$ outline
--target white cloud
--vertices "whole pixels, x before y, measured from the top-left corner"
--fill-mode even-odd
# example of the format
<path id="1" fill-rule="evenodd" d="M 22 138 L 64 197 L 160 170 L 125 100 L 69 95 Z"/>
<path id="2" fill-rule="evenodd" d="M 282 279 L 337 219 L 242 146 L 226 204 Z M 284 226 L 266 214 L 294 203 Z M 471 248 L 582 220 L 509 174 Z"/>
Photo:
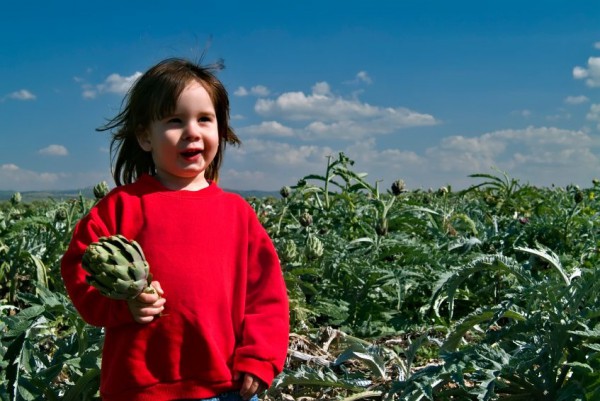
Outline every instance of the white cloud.
<path id="1" fill-rule="evenodd" d="M 0 166 L 0 190 L 7 190 L 20 191 L 52 188 L 61 178 L 59 174 L 51 173 L 41 173 L 22 169 L 13 164 L 4 164 Z"/>
<path id="2" fill-rule="evenodd" d="M 451 136 L 443 139 L 437 146 L 427 149 L 425 156 L 433 164 L 442 172 L 454 172 L 458 175 L 466 175 L 470 173 L 483 171 L 496 164 L 496 157 L 503 153 L 506 148 L 506 144 L 498 139 L 488 137 L 486 141 L 481 137 L 468 138 L 461 136 Z"/>
<path id="3" fill-rule="evenodd" d="M 333 94 L 328 83 L 320 82 L 313 86 L 311 94 L 307 95 L 302 92 L 286 92 L 274 99 L 259 99 L 255 105 L 255 112 L 264 117 L 270 117 L 275 116 L 279 119 L 295 122 L 306 121 L 308 122 L 302 129 L 298 128 L 304 139 L 328 138 L 347 139 L 354 139 L 376 134 L 387 134 L 403 128 L 432 125 L 439 123 L 432 115 L 420 113 L 401 107 L 379 107 L 364 103 L 355 98 L 347 99 Z"/>
<path id="4" fill-rule="evenodd" d="M 560 112 L 555 114 L 545 116 L 546 120 L 551 121 L 569 120 L 573 116 L 569 113 L 564 111 L 565 110 L 560 110 Z"/>
<path id="5" fill-rule="evenodd" d="M 366 71 L 361 71 L 356 74 L 356 79 L 361 82 L 368 83 L 366 84 L 371 84 L 372 82 L 372 80 Z"/>
<path id="6" fill-rule="evenodd" d="M 513 115 L 521 116 L 522 117 L 527 118 L 531 116 L 532 114 L 532 112 L 531 111 L 527 109 L 522 109 L 524 110 L 516 110 L 510 113 Z"/>
<path id="7" fill-rule="evenodd" d="M 573 77 L 576 79 L 583 79 L 588 77 L 589 76 L 588 72 L 589 71 L 582 67 L 577 66 L 573 68 Z"/>
<path id="8" fill-rule="evenodd" d="M 234 91 L 234 95 L 236 96 L 243 97 L 248 95 L 249 93 L 247 89 L 245 87 L 241 86 Z"/>
<path id="9" fill-rule="evenodd" d="M 266 116 L 276 115 L 282 118 L 290 120 L 319 120 L 334 121 L 347 118 L 354 116 L 367 117 L 371 117 L 377 114 L 378 108 L 352 100 L 346 100 L 339 97 L 335 97 L 330 94 L 328 85 L 322 82 L 315 85 L 312 94 L 306 95 L 302 92 L 288 92 L 281 95 L 274 100 L 270 99 L 259 99 L 255 105 L 255 110 L 259 115 Z"/>
<path id="10" fill-rule="evenodd" d="M 292 128 L 285 126 L 278 122 L 274 121 L 264 121 L 257 125 L 253 125 L 241 128 L 240 127 L 240 132 L 245 134 L 249 134 L 255 136 L 262 136 L 264 135 L 280 137 L 290 137 L 294 135 L 294 131 Z"/>
<path id="11" fill-rule="evenodd" d="M 4 164 L 0 166 L 0 170 L 7 172 L 14 171 L 18 171 L 19 169 L 19 167 L 17 165 L 13 164 Z"/>
<path id="12" fill-rule="evenodd" d="M 81 84 L 82 90 L 82 97 L 86 99 L 95 99 L 99 94 L 110 93 L 121 95 L 125 95 L 136 81 L 142 76 L 142 72 L 136 72 L 130 76 L 122 76 L 116 73 L 110 74 L 103 83 L 95 85 L 83 82 L 83 79 L 76 77 L 73 79 L 77 82 Z"/>
<path id="13" fill-rule="evenodd" d="M 225 163 L 227 167 L 222 176 L 223 185 L 241 189 L 278 190 L 282 185 L 293 185 L 301 178 L 309 174 L 323 174 L 328 156 L 336 157 L 341 150 L 355 162 L 352 171 L 369 173 L 365 180 L 372 185 L 381 180 L 380 188 L 385 191 L 395 179 L 404 179 L 409 188 L 438 188 L 443 185 L 451 185 L 455 188 L 464 188 L 482 182 L 481 179 L 469 178 L 471 174 L 479 173 L 500 174 L 494 168 L 507 172 L 509 177 L 517 179 L 522 183 L 543 186 L 554 184 L 563 186 L 572 183 L 584 186 L 589 185 L 600 169 L 600 138 L 583 131 L 561 129 L 554 127 L 532 127 L 501 130 L 470 137 L 458 135 L 444 138 L 421 152 L 378 144 L 378 136 L 347 143 L 338 142 L 339 147 L 285 143 L 273 140 L 247 139 L 240 148 L 229 148 Z M 593 108 L 596 117 L 600 122 L 600 105 Z"/>
<path id="14" fill-rule="evenodd" d="M 426 171 L 428 162 L 424 156 L 420 155 L 413 151 L 390 148 L 379 150 L 377 149 L 375 137 L 367 140 L 355 142 L 344 149 L 344 153 L 353 160 L 355 161 L 355 167 L 357 172 L 369 172 L 367 182 L 373 184 L 377 180 L 382 180 L 391 185 L 392 182 L 400 178 L 404 179 L 410 177 L 411 185 L 415 187 L 419 185 L 419 172 Z"/>
<path id="15" fill-rule="evenodd" d="M 586 116 L 586 119 L 590 121 L 595 122 L 597 125 L 597 129 L 600 130 L 600 104 L 592 104 L 589 111 Z"/>
<path id="16" fill-rule="evenodd" d="M 220 184 L 225 187 L 244 189 L 269 190 L 276 190 L 285 185 L 293 185 L 303 176 L 313 173 L 324 166 L 326 156 L 335 153 L 331 148 L 312 145 L 294 145 L 271 140 L 245 139 L 241 147 L 228 148 L 225 163 L 226 168 L 222 174 Z M 249 180 L 253 177 L 259 177 L 259 180 Z"/>
<path id="17" fill-rule="evenodd" d="M 113 93 L 123 95 L 127 93 L 127 92 L 137 79 L 142 76 L 142 72 L 137 72 L 132 75 L 127 77 L 124 77 L 116 73 L 111 74 L 106 78 L 105 82 L 97 86 L 100 93 Z"/>
<path id="18" fill-rule="evenodd" d="M 428 149 L 426 155 L 433 169 L 437 169 L 450 177 L 452 173 L 458 176 L 479 172 L 488 172 L 490 168 L 497 167 L 509 173 L 517 171 L 519 175 L 514 177 L 537 185 L 566 184 L 582 178 L 591 179 L 594 172 L 600 168 L 600 160 L 592 149 L 600 147 L 599 141 L 582 131 L 572 131 L 550 127 L 530 127 L 520 130 L 504 130 L 487 133 L 477 137 L 467 138 L 460 136 L 445 138 L 437 145 Z"/>
<path id="19" fill-rule="evenodd" d="M 375 137 L 370 139 L 353 143 L 348 146 L 336 149 L 327 146 L 305 145 L 295 145 L 269 140 L 251 139 L 244 141 L 242 147 L 229 149 L 226 163 L 235 164 L 234 168 L 224 171 L 222 175 L 222 182 L 224 186 L 234 186 L 243 189 L 275 190 L 285 185 L 294 185 L 301 178 L 310 174 L 322 174 L 325 169 L 328 155 L 336 158 L 338 153 L 342 151 L 356 162 L 352 169 L 356 172 L 369 172 L 366 181 L 374 185 L 376 180 L 384 180 L 389 184 L 405 174 L 410 173 L 414 187 L 418 186 L 422 179 L 418 179 L 420 173 L 427 170 L 427 160 L 423 157 L 414 152 L 397 149 L 389 149 L 377 150 Z M 251 180 L 256 176 L 260 176 L 260 181 Z"/>
<path id="20" fill-rule="evenodd" d="M 238 87 L 234 92 L 235 97 L 236 96 L 243 97 L 250 95 L 261 97 L 268 96 L 270 93 L 269 89 L 265 86 L 261 85 L 255 85 L 257 86 L 253 86 L 250 90 L 247 89 L 243 86 Z"/>
<path id="21" fill-rule="evenodd" d="M 600 40 L 599 42 L 595 42 L 594 44 L 594 48 L 597 49 L 599 49 L 600 51 Z"/>
<path id="22" fill-rule="evenodd" d="M 568 104 L 575 105 L 585 103 L 589 101 L 589 98 L 583 95 L 578 95 L 580 96 L 569 96 L 564 99 L 564 102 Z"/>
<path id="23" fill-rule="evenodd" d="M 67 148 L 61 145 L 60 145 L 53 144 L 39 150 L 38 151 L 39 154 L 54 156 L 67 156 L 68 152 Z"/>
<path id="24" fill-rule="evenodd" d="M 35 95 L 31 92 L 30 91 L 25 89 L 21 89 L 21 90 L 16 91 L 9 94 L 5 97 L 7 98 L 15 100 L 26 101 L 34 100 L 36 99 L 36 95 Z"/>
<path id="25" fill-rule="evenodd" d="M 362 83 L 369 85 L 373 82 L 371 78 L 367 72 L 365 71 L 359 71 L 354 77 L 352 80 L 345 81 L 342 83 L 352 85 L 358 85 Z"/>
<path id="26" fill-rule="evenodd" d="M 252 157 L 262 161 L 262 162 L 271 166 L 285 166 L 289 167 L 310 166 L 314 166 L 315 162 L 322 162 L 325 155 L 333 153 L 330 148 L 313 145 L 302 145 L 298 146 L 286 143 L 274 141 L 266 141 L 254 139 L 245 140 L 242 147 L 237 151 L 244 157 Z"/>
<path id="27" fill-rule="evenodd" d="M 0 165 L 0 190 L 17 191 L 56 190 L 76 190 L 92 186 L 102 181 L 113 182 L 109 172 L 41 172 L 24 169 L 14 164 L 8 164 Z"/>
<path id="28" fill-rule="evenodd" d="M 259 85 L 252 87 L 250 92 L 254 95 L 257 96 L 268 96 L 270 93 L 269 89 L 266 87 L 262 85 Z"/>
<path id="29" fill-rule="evenodd" d="M 82 93 L 82 97 L 85 99 L 93 99 L 97 97 L 97 91 L 96 91 L 92 89 L 84 89 Z"/>
<path id="30" fill-rule="evenodd" d="M 326 97 L 327 96 L 331 95 L 331 90 L 330 85 L 326 82 L 318 82 L 312 87 L 312 91 L 313 95 Z"/>
<path id="31" fill-rule="evenodd" d="M 586 85 L 590 87 L 600 87 L 600 57 L 589 57 L 588 60 L 588 64 L 587 68 L 582 67 L 578 66 L 574 67 L 573 72 L 573 77 L 576 79 L 586 79 Z"/>
<path id="32" fill-rule="evenodd" d="M 219 185 L 226 187 L 230 187 L 239 188 L 247 190 L 259 190 L 263 189 L 268 190 L 273 190 L 276 186 L 266 188 L 257 183 L 267 182 L 267 174 L 263 171 L 252 171 L 244 170 L 229 169 L 220 172 L 220 176 Z M 251 182 L 250 186 L 247 185 Z"/>

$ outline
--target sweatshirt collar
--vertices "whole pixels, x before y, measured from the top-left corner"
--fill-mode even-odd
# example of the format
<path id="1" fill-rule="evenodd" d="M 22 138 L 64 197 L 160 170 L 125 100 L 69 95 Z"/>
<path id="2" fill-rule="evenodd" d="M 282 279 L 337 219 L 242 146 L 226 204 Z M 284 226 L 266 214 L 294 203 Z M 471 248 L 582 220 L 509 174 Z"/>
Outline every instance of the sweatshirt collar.
<path id="1" fill-rule="evenodd" d="M 172 190 L 167 188 L 158 181 L 155 176 L 152 176 L 148 174 L 143 174 L 137 181 L 138 184 L 143 187 L 152 192 L 157 192 L 163 195 L 191 198 L 202 198 L 215 195 L 222 191 L 214 181 L 209 181 L 209 186 L 199 190 Z"/>

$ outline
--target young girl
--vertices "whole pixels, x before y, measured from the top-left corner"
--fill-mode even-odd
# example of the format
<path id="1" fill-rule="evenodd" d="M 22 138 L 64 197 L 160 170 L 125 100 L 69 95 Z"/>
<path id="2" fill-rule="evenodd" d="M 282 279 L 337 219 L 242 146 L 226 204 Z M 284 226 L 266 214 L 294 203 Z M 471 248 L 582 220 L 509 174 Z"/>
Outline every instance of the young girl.
<path id="1" fill-rule="evenodd" d="M 226 90 L 210 69 L 182 59 L 167 59 L 148 70 L 130 90 L 123 111 L 100 130 L 114 130 L 111 146 L 117 153 L 113 174 L 117 186 L 77 224 L 69 247 L 62 260 L 61 272 L 69 295 L 84 320 L 90 324 L 105 327 L 100 391 L 103 400 L 112 401 L 206 399 L 224 400 L 257 399 L 256 394 L 265 389 L 282 369 L 287 352 L 289 327 L 287 294 L 275 248 L 252 209 L 240 196 L 222 191 L 216 183 L 226 143 L 237 144 L 239 140 L 229 125 L 229 103 Z M 157 294 L 141 294 L 132 302 L 109 299 L 87 284 L 81 262 L 86 247 L 100 237 L 120 234 L 139 243 L 146 255 Z"/>

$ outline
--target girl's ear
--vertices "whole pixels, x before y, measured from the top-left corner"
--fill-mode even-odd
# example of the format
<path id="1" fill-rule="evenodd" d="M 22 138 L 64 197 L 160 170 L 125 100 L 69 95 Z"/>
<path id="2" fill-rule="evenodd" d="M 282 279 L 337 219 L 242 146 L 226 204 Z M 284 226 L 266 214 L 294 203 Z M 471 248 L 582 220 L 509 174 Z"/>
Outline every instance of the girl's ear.
<path id="1" fill-rule="evenodd" d="M 139 128 L 136 134 L 137 141 L 141 148 L 145 151 L 150 152 L 152 148 L 150 139 L 147 130 L 143 129 L 144 128 Z"/>

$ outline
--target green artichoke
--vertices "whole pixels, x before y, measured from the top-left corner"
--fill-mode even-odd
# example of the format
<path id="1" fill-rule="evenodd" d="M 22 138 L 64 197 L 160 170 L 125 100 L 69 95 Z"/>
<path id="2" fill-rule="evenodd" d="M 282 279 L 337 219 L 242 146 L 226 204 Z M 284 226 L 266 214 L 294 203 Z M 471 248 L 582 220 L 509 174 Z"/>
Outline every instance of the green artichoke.
<path id="1" fill-rule="evenodd" d="M 110 190 L 106 181 L 102 181 L 93 187 L 93 189 L 94 197 L 98 200 L 102 199 Z"/>
<path id="2" fill-rule="evenodd" d="M 16 192 L 11 196 L 10 201 L 13 206 L 15 206 L 22 202 L 22 197 L 20 192 Z"/>
<path id="3" fill-rule="evenodd" d="M 305 255 L 308 260 L 313 260 L 317 259 L 322 256 L 324 251 L 324 247 L 320 239 L 313 235 L 309 233 L 306 244 L 305 249 Z"/>
<path id="4" fill-rule="evenodd" d="M 305 212 L 302 213 L 299 219 L 300 224 L 304 227 L 307 227 L 313 224 L 313 218 L 311 214 L 305 211 Z"/>
<path id="5" fill-rule="evenodd" d="M 153 293 L 154 289 L 150 285 L 152 277 L 149 271 L 149 266 L 140 245 L 135 240 L 129 240 L 122 235 L 114 235 L 102 238 L 88 246 L 83 256 L 82 265 L 85 271 L 90 274 L 85 278 L 89 284 L 99 290 L 101 294 L 113 299 L 133 299 L 143 292 Z"/>
<path id="6" fill-rule="evenodd" d="M 291 194 L 291 189 L 289 186 L 285 186 L 280 189 L 280 194 L 282 197 L 283 198 L 288 198 Z"/>
<path id="7" fill-rule="evenodd" d="M 406 192 L 405 183 L 403 180 L 399 179 L 392 183 L 391 189 L 393 194 L 396 196 L 400 195 L 404 192 Z"/>
<path id="8" fill-rule="evenodd" d="M 292 240 L 286 240 L 282 250 L 280 253 L 280 257 L 283 262 L 291 262 L 295 260 L 297 256 L 297 248 L 295 242 Z"/>

